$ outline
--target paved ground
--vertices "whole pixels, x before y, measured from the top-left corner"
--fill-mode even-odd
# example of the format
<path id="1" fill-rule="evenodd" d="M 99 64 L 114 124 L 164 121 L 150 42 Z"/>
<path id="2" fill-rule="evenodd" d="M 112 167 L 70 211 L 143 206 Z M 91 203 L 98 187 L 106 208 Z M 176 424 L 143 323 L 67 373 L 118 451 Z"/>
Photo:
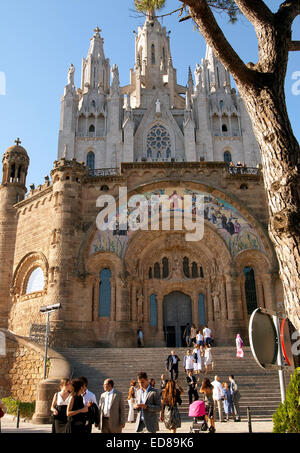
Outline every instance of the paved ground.
<path id="1" fill-rule="evenodd" d="M 2 433 L 51 433 L 51 425 L 36 425 L 26 422 L 20 421 L 20 428 L 16 428 L 16 421 L 14 417 L 5 415 L 1 420 Z M 248 421 L 242 421 L 237 423 L 230 421 L 225 423 L 216 422 L 216 429 L 217 433 L 249 433 Z M 252 433 L 272 433 L 273 424 L 271 420 L 254 420 L 252 423 Z M 179 433 L 189 433 L 191 422 L 187 421 L 184 421 L 181 428 L 176 431 Z M 123 432 L 126 433 L 135 433 L 135 424 L 127 423 Z M 159 433 L 168 433 L 163 423 L 160 423 L 160 429 Z M 93 428 L 93 433 L 100 433 L 97 429 Z"/>

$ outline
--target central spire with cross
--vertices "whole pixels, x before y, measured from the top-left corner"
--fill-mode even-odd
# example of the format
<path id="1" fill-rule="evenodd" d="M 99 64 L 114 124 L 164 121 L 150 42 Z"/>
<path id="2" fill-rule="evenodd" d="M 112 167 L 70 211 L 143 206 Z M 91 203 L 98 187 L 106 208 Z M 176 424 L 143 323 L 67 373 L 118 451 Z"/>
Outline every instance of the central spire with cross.
<path id="1" fill-rule="evenodd" d="M 15 141 L 15 142 L 18 147 L 21 143 L 21 141 L 18 137 Z"/>

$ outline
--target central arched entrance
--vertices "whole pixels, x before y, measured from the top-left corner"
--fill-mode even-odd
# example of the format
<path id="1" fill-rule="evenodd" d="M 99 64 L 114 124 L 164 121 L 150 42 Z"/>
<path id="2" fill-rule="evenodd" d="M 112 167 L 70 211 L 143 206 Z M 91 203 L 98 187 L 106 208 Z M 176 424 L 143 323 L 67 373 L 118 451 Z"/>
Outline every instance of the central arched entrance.
<path id="1" fill-rule="evenodd" d="M 163 302 L 163 317 L 164 331 L 166 343 L 166 347 L 178 347 L 185 346 L 185 343 L 183 339 L 183 334 L 186 324 L 188 323 L 192 324 L 192 307 L 191 298 L 187 295 L 183 293 L 178 291 L 174 291 L 164 297 Z"/>

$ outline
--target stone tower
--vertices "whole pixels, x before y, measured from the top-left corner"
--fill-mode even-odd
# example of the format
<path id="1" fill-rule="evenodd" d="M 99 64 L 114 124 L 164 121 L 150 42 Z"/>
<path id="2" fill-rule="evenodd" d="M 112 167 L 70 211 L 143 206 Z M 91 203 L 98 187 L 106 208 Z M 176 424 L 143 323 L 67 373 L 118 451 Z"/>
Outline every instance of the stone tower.
<path id="1" fill-rule="evenodd" d="M 12 276 L 17 227 L 17 212 L 13 205 L 23 200 L 26 192 L 26 179 L 29 163 L 29 158 L 25 149 L 20 144 L 20 140 L 16 139 L 16 145 L 11 147 L 4 153 L 2 161 L 3 165 L 3 169 L 2 182 L 0 186 L 0 217 L 1 221 L 0 226 L 0 273 L 1 277 L 0 294 L 0 327 L 7 328 L 8 322 L 8 316 L 10 308 L 10 288 Z"/>

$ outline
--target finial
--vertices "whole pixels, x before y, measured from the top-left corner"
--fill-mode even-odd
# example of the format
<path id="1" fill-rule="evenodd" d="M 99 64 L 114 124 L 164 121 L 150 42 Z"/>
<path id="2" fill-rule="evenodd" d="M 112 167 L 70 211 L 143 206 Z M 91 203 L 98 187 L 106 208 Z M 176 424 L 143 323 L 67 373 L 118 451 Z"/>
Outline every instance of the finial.
<path id="1" fill-rule="evenodd" d="M 21 143 L 21 141 L 18 137 L 15 141 L 15 142 L 18 147 Z"/>

